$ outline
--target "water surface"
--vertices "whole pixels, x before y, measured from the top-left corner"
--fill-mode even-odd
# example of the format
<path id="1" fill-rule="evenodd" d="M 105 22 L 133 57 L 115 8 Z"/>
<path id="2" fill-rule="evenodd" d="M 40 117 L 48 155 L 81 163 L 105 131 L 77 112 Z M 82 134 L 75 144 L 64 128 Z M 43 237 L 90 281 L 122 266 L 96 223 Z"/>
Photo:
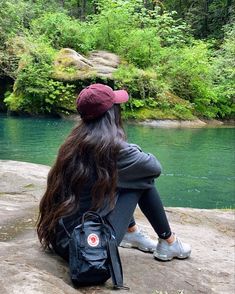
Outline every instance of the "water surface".
<path id="1" fill-rule="evenodd" d="M 208 128 L 176 129 L 156 128 L 127 124 L 125 127 L 129 141 L 140 145 L 144 151 L 153 153 L 159 160 L 163 167 L 162 176 L 156 181 L 156 185 L 162 197 L 164 205 L 169 206 L 194 207 L 201 208 L 234 208 L 235 206 L 234 144 L 235 134 L 235 128 Z M 70 131 L 75 124 L 75 121 L 51 119 L 29 118 L 23 118 L 0 116 L 0 159 L 6 159 L 22 161 L 51 165 L 55 159 L 59 147 Z"/>

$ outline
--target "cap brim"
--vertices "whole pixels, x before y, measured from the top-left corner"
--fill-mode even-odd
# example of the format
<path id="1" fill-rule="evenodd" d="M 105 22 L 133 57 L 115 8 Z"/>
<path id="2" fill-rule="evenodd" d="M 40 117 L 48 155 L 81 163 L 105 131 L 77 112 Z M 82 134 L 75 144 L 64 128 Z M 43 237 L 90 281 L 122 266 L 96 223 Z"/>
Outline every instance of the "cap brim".
<path id="1" fill-rule="evenodd" d="M 129 96 L 127 92 L 128 91 L 122 90 L 115 90 L 117 91 L 113 91 L 115 96 L 114 99 L 114 103 L 118 104 L 127 102 L 129 98 Z"/>

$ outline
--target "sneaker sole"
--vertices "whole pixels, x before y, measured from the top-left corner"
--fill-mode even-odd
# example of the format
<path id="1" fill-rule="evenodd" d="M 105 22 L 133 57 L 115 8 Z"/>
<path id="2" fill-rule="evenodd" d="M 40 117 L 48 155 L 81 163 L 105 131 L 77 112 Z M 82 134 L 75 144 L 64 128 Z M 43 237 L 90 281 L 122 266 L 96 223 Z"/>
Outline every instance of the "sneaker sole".
<path id="1" fill-rule="evenodd" d="M 191 252 L 185 255 L 176 256 L 172 256 L 170 257 L 166 255 L 162 255 L 157 253 L 158 252 L 154 252 L 153 256 L 154 256 L 155 259 L 162 261 L 170 261 L 175 258 L 176 259 L 186 259 L 190 256 Z"/>
<path id="2" fill-rule="evenodd" d="M 125 248 L 130 248 L 128 249 L 132 248 L 137 249 L 139 250 L 148 253 L 146 252 L 153 253 L 155 249 L 151 249 L 144 247 L 138 246 L 134 246 L 133 244 L 126 242 L 124 242 L 122 241 L 119 246 Z"/>

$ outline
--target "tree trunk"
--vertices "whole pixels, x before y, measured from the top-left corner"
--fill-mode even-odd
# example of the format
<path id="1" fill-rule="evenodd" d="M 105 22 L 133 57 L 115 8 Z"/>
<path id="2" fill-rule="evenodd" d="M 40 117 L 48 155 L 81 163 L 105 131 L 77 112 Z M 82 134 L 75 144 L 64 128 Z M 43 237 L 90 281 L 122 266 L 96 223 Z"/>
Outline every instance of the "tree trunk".
<path id="1" fill-rule="evenodd" d="M 225 16 L 225 22 L 226 24 L 229 20 L 230 14 L 230 9 L 233 9 L 231 8 L 232 2 L 232 0 L 228 0 L 226 1 Z"/>
<path id="2" fill-rule="evenodd" d="M 77 1 L 78 13 L 79 17 L 82 22 L 85 18 L 86 14 L 86 0 L 79 0 Z"/>
<path id="3" fill-rule="evenodd" d="M 208 24 L 208 20 L 209 6 L 209 0 L 205 0 L 204 6 L 205 10 L 204 18 L 203 33 L 204 36 L 207 36 L 209 32 Z"/>
<path id="4" fill-rule="evenodd" d="M 97 1 L 93 1 L 93 10 L 94 14 L 98 14 L 98 6 Z"/>

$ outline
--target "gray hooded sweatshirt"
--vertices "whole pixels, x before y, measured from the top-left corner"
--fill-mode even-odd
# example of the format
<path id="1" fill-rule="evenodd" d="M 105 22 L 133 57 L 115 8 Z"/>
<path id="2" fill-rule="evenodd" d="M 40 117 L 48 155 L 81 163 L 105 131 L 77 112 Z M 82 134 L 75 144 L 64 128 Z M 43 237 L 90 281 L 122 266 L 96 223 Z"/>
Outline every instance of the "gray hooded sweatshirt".
<path id="1" fill-rule="evenodd" d="M 118 158 L 117 164 L 118 170 L 118 188 L 141 189 L 148 189 L 154 185 L 154 178 L 157 178 L 161 173 L 161 165 L 159 161 L 152 154 L 143 152 L 139 146 L 134 144 L 130 144 L 126 142 L 123 142 L 123 146 L 119 153 Z"/>

